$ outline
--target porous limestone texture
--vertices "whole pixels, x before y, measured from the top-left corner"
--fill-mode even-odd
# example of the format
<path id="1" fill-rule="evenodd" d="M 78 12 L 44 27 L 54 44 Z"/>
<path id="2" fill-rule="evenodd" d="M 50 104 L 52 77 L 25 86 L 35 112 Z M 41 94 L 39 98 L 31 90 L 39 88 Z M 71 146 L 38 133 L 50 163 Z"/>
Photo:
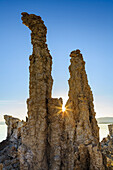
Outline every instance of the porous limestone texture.
<path id="1" fill-rule="evenodd" d="M 65 134 L 64 139 L 66 147 L 64 160 L 64 169 L 75 169 L 79 170 L 86 169 L 95 170 L 97 169 L 104 170 L 105 168 L 102 155 L 100 151 L 99 142 L 99 129 L 97 125 L 97 122 L 95 118 L 95 115 L 93 103 L 93 97 L 92 92 L 89 85 L 88 84 L 87 76 L 85 70 L 85 63 L 83 60 L 82 53 L 81 55 L 80 50 L 75 50 L 77 51 L 72 51 L 70 55 L 71 59 L 71 64 L 69 67 L 70 74 L 69 85 L 69 98 L 66 104 L 65 119 L 64 125 L 65 129 Z"/>
<path id="2" fill-rule="evenodd" d="M 28 120 L 25 124 L 22 130 L 22 145 L 19 149 L 21 166 L 21 169 L 44 169 L 48 169 L 47 150 L 48 149 L 47 145 L 48 121 L 47 117 L 48 113 L 48 99 L 52 97 L 51 96 L 52 86 L 53 82 L 51 74 L 52 66 L 52 58 L 47 47 L 46 41 L 46 37 L 47 29 L 44 24 L 40 16 L 38 16 L 31 14 L 30 15 L 24 12 L 23 14 L 22 12 L 22 18 L 23 24 L 25 24 L 31 31 L 31 42 L 33 46 L 33 52 L 29 59 L 30 59 L 30 65 L 29 69 L 30 73 L 29 96 L 29 99 L 27 100 L 28 112 Z M 24 157 L 23 156 L 23 152 L 25 152 Z"/>
<path id="3" fill-rule="evenodd" d="M 33 46 L 33 51 L 31 56 L 29 57 L 30 61 L 30 65 L 29 69 L 30 73 L 29 92 L 29 98 L 27 101 L 28 113 L 28 117 L 26 122 L 22 122 L 22 126 L 19 131 L 17 124 L 15 129 L 12 124 L 7 123 L 11 119 L 8 117 L 6 122 L 8 125 L 8 136 L 12 136 L 11 139 L 17 138 L 19 141 L 21 138 L 21 143 L 18 148 L 18 158 L 20 162 L 20 169 L 23 170 L 105 170 L 105 161 L 100 150 L 99 137 L 99 129 L 96 122 L 94 109 L 93 102 L 93 96 L 90 88 L 88 84 L 87 76 L 85 70 L 85 63 L 81 54 L 80 50 L 72 51 L 70 55 L 71 59 L 71 64 L 69 67 L 70 74 L 69 85 L 69 98 L 66 105 L 66 110 L 64 113 L 62 110 L 62 105 L 63 103 L 62 98 L 51 98 L 53 80 L 51 75 L 52 65 L 52 58 L 47 47 L 46 40 L 46 36 L 47 30 L 40 16 L 38 16 L 24 12 L 22 15 L 22 19 L 23 23 L 31 30 L 31 42 Z M 16 125 L 16 119 L 11 121 L 14 121 Z M 14 130 L 14 135 L 11 134 Z M 20 122 L 18 119 L 18 124 Z M 17 137 L 20 136 L 20 139 Z"/>
<path id="4" fill-rule="evenodd" d="M 55 99 L 50 98 L 52 99 L 49 99 L 48 106 L 48 114 L 49 112 L 48 117 L 48 146 L 47 144 L 48 150 L 47 154 L 48 160 L 48 169 L 53 170 L 60 170 L 62 166 L 61 167 L 62 159 L 62 147 L 63 143 L 62 141 L 63 133 L 64 129 L 63 122 L 64 121 L 62 115 L 62 101 L 61 97 L 60 99 L 55 98 Z"/>
<path id="5" fill-rule="evenodd" d="M 0 167 L 1 167 L 1 170 L 3 167 L 3 170 L 19 170 L 20 168 L 20 163 L 18 155 L 18 149 L 21 144 L 21 129 L 23 125 L 23 121 L 21 121 L 17 118 L 13 118 L 12 116 L 5 115 L 4 118 L 7 125 L 7 139 L 1 142 L 0 145 L 0 163 L 2 163 Z"/>
<path id="6" fill-rule="evenodd" d="M 108 124 L 109 131 L 109 135 L 101 141 L 101 150 L 106 159 L 106 163 L 107 167 L 108 170 L 113 170 L 113 124 L 109 125 Z"/>
<path id="7" fill-rule="evenodd" d="M 18 118 L 14 118 L 14 117 L 8 115 L 4 115 L 5 122 L 7 126 L 7 138 L 9 138 L 11 142 L 12 141 L 17 140 L 20 136 L 21 138 L 21 128 L 23 125 L 23 121 L 19 120 Z"/>
<path id="8" fill-rule="evenodd" d="M 112 138 L 113 136 L 113 124 L 109 124 L 111 125 L 108 125 L 109 133 Z"/>

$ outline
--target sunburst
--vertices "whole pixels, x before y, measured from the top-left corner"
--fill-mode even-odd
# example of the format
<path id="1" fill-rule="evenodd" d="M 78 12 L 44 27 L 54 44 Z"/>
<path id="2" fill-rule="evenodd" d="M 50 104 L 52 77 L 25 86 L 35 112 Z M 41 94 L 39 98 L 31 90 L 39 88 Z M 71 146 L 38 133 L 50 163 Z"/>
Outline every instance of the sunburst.
<path id="1" fill-rule="evenodd" d="M 62 111 L 65 112 L 66 110 L 66 108 L 63 104 L 62 106 Z"/>

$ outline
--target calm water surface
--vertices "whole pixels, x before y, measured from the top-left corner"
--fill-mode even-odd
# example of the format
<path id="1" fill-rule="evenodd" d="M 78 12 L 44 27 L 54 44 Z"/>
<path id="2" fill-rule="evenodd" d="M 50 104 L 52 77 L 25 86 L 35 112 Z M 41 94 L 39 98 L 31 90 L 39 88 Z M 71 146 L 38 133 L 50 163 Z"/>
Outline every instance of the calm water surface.
<path id="1" fill-rule="evenodd" d="M 102 137 L 107 137 L 107 136 L 109 133 L 108 128 L 108 124 L 98 124 L 98 125 L 100 129 L 99 134 L 100 132 L 100 141 L 104 138 Z M 6 139 L 7 133 L 7 127 L 4 123 L 4 125 L 0 125 L 0 142 L 5 139 Z"/>
<path id="2" fill-rule="evenodd" d="M 4 123 L 4 125 L 0 125 L 0 142 L 5 139 L 6 139 L 7 133 L 7 127 Z"/>
<path id="3" fill-rule="evenodd" d="M 109 133 L 108 126 L 110 124 L 98 124 L 99 128 L 100 128 L 99 132 L 100 138 L 100 142 L 105 136 L 106 138 Z"/>

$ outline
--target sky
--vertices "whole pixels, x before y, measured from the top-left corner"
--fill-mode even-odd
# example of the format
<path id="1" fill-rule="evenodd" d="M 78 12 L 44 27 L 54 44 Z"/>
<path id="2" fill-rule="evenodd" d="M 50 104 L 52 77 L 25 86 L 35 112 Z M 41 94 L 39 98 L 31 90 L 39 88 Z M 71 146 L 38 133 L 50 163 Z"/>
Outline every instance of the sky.
<path id="1" fill-rule="evenodd" d="M 64 101 L 66 102 L 68 95 L 69 86 L 68 85 L 69 73 L 68 68 L 70 63 L 70 59 L 69 55 L 72 50 L 80 49 L 86 63 L 86 70 L 89 84 L 92 90 L 94 98 L 94 106 L 96 113 L 96 117 L 107 117 L 113 116 L 113 0 L 21 0 L 17 1 L 13 0 L 0 0 L 0 70 L 0 121 L 3 120 L 3 115 L 6 114 L 10 115 L 24 119 L 27 114 L 27 106 L 26 101 L 29 96 L 29 57 L 32 53 L 32 48 L 30 36 L 30 30 L 26 26 L 22 24 L 21 17 L 21 12 L 26 12 L 38 15 L 43 19 L 48 31 L 47 32 L 47 41 L 48 47 L 53 58 L 52 72 L 52 76 L 54 80 L 53 86 L 52 97 L 63 97 Z"/>

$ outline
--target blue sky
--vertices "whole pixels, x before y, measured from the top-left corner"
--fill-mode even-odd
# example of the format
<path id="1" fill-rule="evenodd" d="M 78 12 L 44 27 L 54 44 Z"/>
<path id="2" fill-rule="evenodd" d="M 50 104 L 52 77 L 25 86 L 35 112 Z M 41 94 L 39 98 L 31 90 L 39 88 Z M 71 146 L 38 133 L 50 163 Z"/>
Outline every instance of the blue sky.
<path id="1" fill-rule="evenodd" d="M 97 114 L 97 117 L 108 116 L 113 116 L 113 0 L 39 0 L 22 0 L 18 1 L 12 0 L 0 0 L 0 24 L 1 22 L 0 31 L 0 120 L 4 119 L 2 118 L 3 114 L 9 114 L 23 119 L 27 112 L 26 101 L 29 95 L 29 56 L 32 52 L 32 47 L 30 37 L 30 32 L 28 28 L 22 24 L 21 19 L 21 12 L 26 12 L 35 14 L 41 16 L 48 30 L 47 35 L 47 39 L 48 47 L 53 58 L 53 62 L 52 75 L 54 80 L 53 89 L 53 97 L 58 97 L 62 96 L 66 100 L 68 96 L 68 84 L 69 74 L 68 67 L 70 63 L 69 55 L 71 51 L 76 49 L 80 49 L 86 63 L 86 71 L 88 76 L 88 80 L 90 85 L 93 92 L 94 98 L 95 110 Z"/>

